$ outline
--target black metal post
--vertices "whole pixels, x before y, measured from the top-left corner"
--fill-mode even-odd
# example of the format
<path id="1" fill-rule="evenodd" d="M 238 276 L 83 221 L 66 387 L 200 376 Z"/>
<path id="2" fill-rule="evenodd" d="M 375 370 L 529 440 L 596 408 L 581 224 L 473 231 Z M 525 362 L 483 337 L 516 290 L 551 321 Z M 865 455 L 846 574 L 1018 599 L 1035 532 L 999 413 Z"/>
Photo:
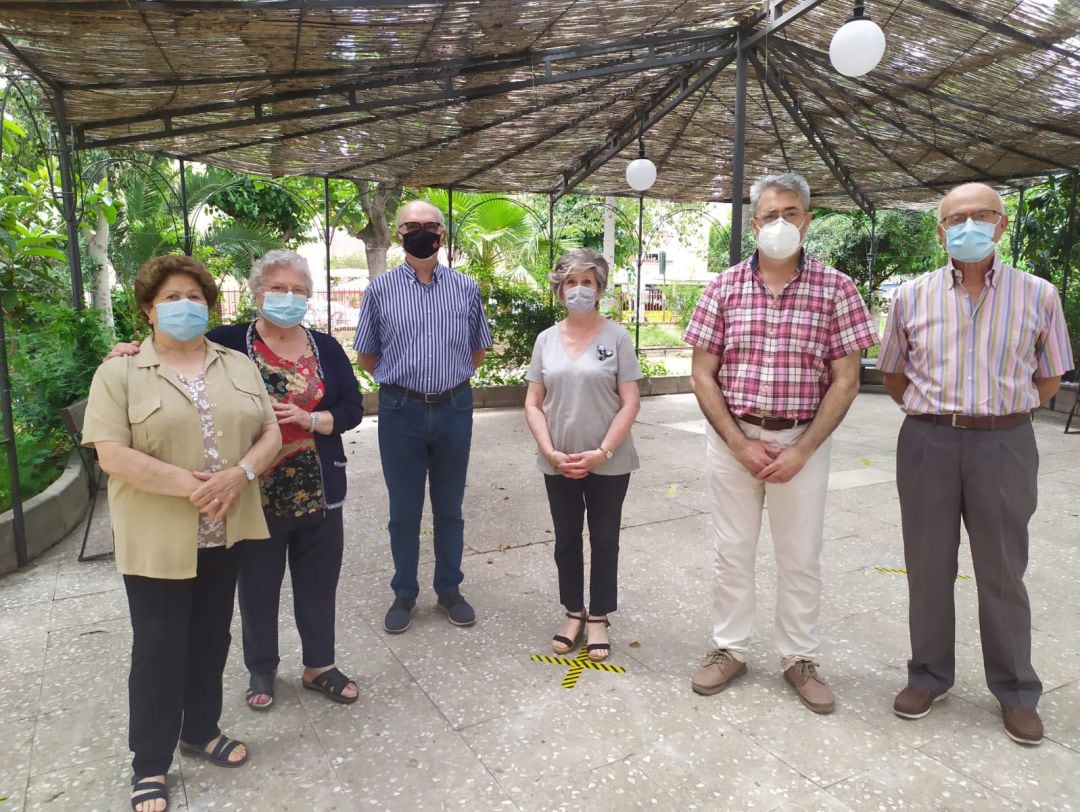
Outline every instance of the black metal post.
<path id="1" fill-rule="evenodd" d="M 877 246 L 877 233 L 876 229 L 877 219 L 877 209 L 872 210 L 870 219 L 871 223 L 869 248 L 867 256 L 868 267 L 867 302 L 868 307 L 872 307 Z"/>
<path id="2" fill-rule="evenodd" d="M 640 352 L 640 323 L 644 308 L 641 300 L 642 292 L 643 237 L 643 214 L 644 192 L 640 192 L 639 197 L 639 204 L 637 236 L 638 242 L 637 271 L 635 309 L 635 352 Z"/>
<path id="3" fill-rule="evenodd" d="M 732 161 L 732 185 L 731 189 L 732 209 L 732 217 L 730 233 L 729 260 L 731 265 L 738 263 L 741 258 L 741 252 L 743 217 L 743 203 L 745 136 L 747 82 L 747 56 L 742 44 L 743 40 L 743 31 L 738 32 L 736 65 L 733 152 Z"/>
<path id="4" fill-rule="evenodd" d="M 7 359 L 6 338 L 4 327 L 4 310 L 2 298 L 4 290 L 0 287 L 0 408 L 2 408 L 3 442 L 7 447 L 7 456 L 12 504 L 14 541 L 18 567 L 26 566 L 29 560 L 21 494 L 13 418 L 9 371 Z"/>
<path id="5" fill-rule="evenodd" d="M 329 178 L 324 176 L 324 232 L 326 291 L 327 299 L 327 333 L 333 335 L 332 320 L 331 250 L 332 232 L 330 213 L 330 199 Z"/>
<path id="6" fill-rule="evenodd" d="M 180 188 L 184 232 L 184 236 L 183 251 L 185 255 L 192 256 L 193 246 L 186 183 L 186 163 L 183 159 L 179 159 Z"/>
<path id="7" fill-rule="evenodd" d="M 80 312 L 84 307 L 84 288 L 79 249 L 79 238 L 76 217 L 76 191 L 71 162 L 70 145 L 66 132 L 67 126 L 66 115 L 62 93 L 54 89 L 53 94 L 53 105 L 57 128 L 58 159 L 61 183 L 61 200 L 67 236 L 66 250 L 71 278 L 73 308 Z"/>
<path id="8" fill-rule="evenodd" d="M 453 188 L 451 185 L 448 189 L 448 209 L 447 238 L 447 261 L 449 266 L 453 266 L 454 227 L 453 212 Z"/>
<path id="9" fill-rule="evenodd" d="M 1019 192 L 1018 208 L 1016 218 L 1013 225 L 1012 244 L 1012 263 L 1015 268 L 1018 264 L 1022 240 L 1021 225 L 1024 215 L 1024 197 L 1026 189 L 1022 187 Z"/>
<path id="10" fill-rule="evenodd" d="M 1060 291 L 1062 302 L 1066 301 L 1068 287 L 1070 279 L 1072 249 L 1074 244 L 1074 235 L 1076 219 L 1078 185 L 1080 185 L 1080 173 L 1073 172 L 1071 176 L 1072 187 L 1066 228 L 1063 238 L 1063 247 L 1062 258 L 1064 263 L 1063 267 Z"/>
<path id="11" fill-rule="evenodd" d="M 549 194 L 548 226 L 549 252 L 549 260 L 548 267 L 549 273 L 554 270 L 555 260 L 554 255 L 555 251 L 554 238 L 554 217 L 555 199 L 554 194 Z M 548 293 L 548 299 L 550 305 L 553 299 L 553 294 L 549 286 Z"/>

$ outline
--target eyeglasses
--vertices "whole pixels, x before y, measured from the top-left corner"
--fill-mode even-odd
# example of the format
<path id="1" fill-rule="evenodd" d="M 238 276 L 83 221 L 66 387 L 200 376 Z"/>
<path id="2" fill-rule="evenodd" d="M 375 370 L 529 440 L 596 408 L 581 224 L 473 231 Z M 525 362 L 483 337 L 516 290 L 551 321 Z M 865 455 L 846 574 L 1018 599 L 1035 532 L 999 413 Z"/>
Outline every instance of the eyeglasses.
<path id="1" fill-rule="evenodd" d="M 763 225 L 768 225 L 773 223 L 782 217 L 787 223 L 795 225 L 801 225 L 807 213 L 797 208 L 791 208 L 781 211 L 773 210 L 764 212 L 754 215 L 753 219 Z"/>
<path id="2" fill-rule="evenodd" d="M 398 229 L 400 233 L 412 233 L 423 229 L 431 233 L 440 233 L 444 227 L 442 223 L 438 222 L 427 222 L 423 223 L 412 221 L 408 221 L 398 225 Z"/>
<path id="3" fill-rule="evenodd" d="M 283 285 L 275 285 L 268 287 L 264 287 L 263 290 L 264 293 L 268 292 L 276 294 L 286 294 L 291 292 L 295 296 L 301 296 L 306 298 L 310 296 L 310 292 L 305 288 L 296 286 L 291 288 Z"/>
<path id="4" fill-rule="evenodd" d="M 994 210 L 985 209 L 969 213 L 959 213 L 950 215 L 940 220 L 940 224 L 947 228 L 963 224 L 969 218 L 976 222 L 997 224 L 1003 215 L 1002 213 Z"/>

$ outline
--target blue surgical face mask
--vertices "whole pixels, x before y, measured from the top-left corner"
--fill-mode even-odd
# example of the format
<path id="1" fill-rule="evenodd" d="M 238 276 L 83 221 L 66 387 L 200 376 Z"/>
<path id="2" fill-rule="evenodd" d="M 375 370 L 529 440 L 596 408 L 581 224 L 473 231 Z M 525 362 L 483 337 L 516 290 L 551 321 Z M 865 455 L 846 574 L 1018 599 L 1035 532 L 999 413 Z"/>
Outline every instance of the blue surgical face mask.
<path id="1" fill-rule="evenodd" d="M 588 312 L 594 308 L 596 299 L 596 289 L 579 285 L 577 286 L 569 287 L 564 290 L 565 304 L 568 310 L 572 312 Z"/>
<path id="2" fill-rule="evenodd" d="M 956 260 L 962 262 L 977 262 L 989 256 L 995 249 L 994 232 L 997 224 L 991 223 L 977 222 L 969 218 L 965 222 L 946 229 L 946 245 L 948 253 Z"/>
<path id="3" fill-rule="evenodd" d="M 261 315 L 274 325 L 283 328 L 289 328 L 300 324 L 307 311 L 308 305 L 308 300 L 306 296 L 297 295 L 290 291 L 286 293 L 267 292 L 264 296 L 263 304 L 260 310 Z"/>
<path id="4" fill-rule="evenodd" d="M 186 342 L 204 333 L 208 323 L 208 309 L 205 303 L 187 299 L 163 302 L 155 304 L 156 316 L 156 329 L 177 341 Z"/>

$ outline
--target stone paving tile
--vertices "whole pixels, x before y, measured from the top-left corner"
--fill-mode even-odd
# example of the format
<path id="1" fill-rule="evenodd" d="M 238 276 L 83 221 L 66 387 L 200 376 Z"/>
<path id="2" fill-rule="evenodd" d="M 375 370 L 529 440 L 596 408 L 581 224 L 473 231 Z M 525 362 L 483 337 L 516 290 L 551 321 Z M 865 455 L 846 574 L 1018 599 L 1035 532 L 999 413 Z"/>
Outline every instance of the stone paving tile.
<path id="1" fill-rule="evenodd" d="M 178 758 L 169 777 L 174 809 L 294 810 L 559 809 L 956 809 L 1073 808 L 1080 792 L 1080 616 L 1073 577 L 1080 567 L 1077 444 L 1051 419 L 1035 423 L 1044 459 L 1027 580 L 1034 610 L 1033 656 L 1047 690 L 1040 708 L 1049 734 L 1041 748 L 1025 749 L 1007 739 L 982 674 L 975 582 L 957 581 L 957 686 L 923 721 L 900 720 L 891 713 L 892 699 L 907 679 L 907 591 L 903 555 L 893 468 L 899 412 L 881 393 L 861 395 L 833 442 L 833 483 L 826 514 L 821 668 L 838 697 L 837 711 L 823 718 L 804 709 L 782 678 L 772 640 L 776 571 L 767 521 L 758 550 L 756 603 L 749 673 L 717 697 L 698 697 L 689 689 L 690 676 L 710 646 L 711 527 L 703 478 L 704 442 L 693 395 L 646 399 L 635 432 L 644 468 L 632 476 L 623 529 L 619 611 L 612 615 L 610 663 L 624 666 L 627 674 L 586 671 L 572 691 L 559 687 L 566 668 L 532 661 L 531 654 L 550 654 L 550 639 L 561 619 L 548 506 L 521 410 L 478 411 L 466 506 L 465 593 L 479 613 L 476 627 L 456 629 L 433 607 L 430 510 L 423 523 L 419 602 L 412 629 L 397 637 L 382 631 L 392 567 L 386 528 L 386 493 L 378 462 L 376 418 L 347 436 L 351 497 L 346 506 L 346 553 L 338 595 L 337 664 L 360 685 L 360 700 L 344 707 L 302 688 L 299 638 L 291 617 L 291 590 L 286 577 L 280 623 L 281 665 L 274 708 L 260 714 L 247 709 L 238 613 L 233 619 L 233 647 L 226 671 L 222 728 L 251 745 L 251 763 L 231 772 Z M 82 528 L 25 570 L 0 579 L 0 810 L 12 809 L 127 809 L 130 756 L 126 751 L 126 693 L 130 630 L 122 582 L 112 562 L 75 563 Z M 105 513 L 95 516 L 94 544 L 107 544 Z M 960 547 L 960 572 L 972 573 L 966 541 Z"/>

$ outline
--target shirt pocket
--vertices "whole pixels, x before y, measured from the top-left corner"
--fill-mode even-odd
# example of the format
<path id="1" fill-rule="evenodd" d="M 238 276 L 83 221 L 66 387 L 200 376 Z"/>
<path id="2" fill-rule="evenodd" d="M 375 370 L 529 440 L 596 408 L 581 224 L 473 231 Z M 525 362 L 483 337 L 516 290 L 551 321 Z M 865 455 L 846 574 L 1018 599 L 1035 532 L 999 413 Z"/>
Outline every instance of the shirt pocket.
<path id="1" fill-rule="evenodd" d="M 133 449 L 158 458 L 162 451 L 162 441 L 168 433 L 165 426 L 161 425 L 162 421 L 162 404 L 160 396 L 154 396 L 136 401 L 128 404 L 128 418 L 131 429 L 132 445 Z"/>
<path id="2" fill-rule="evenodd" d="M 242 447 L 239 453 L 244 454 L 261 432 L 261 427 L 266 420 L 262 400 L 265 390 L 261 382 L 245 377 L 238 377 L 231 382 L 235 390 L 231 397 L 223 404 L 225 408 L 214 412 L 215 424 L 222 432 L 237 432 L 242 441 Z M 221 425 L 217 426 L 220 419 Z"/>

